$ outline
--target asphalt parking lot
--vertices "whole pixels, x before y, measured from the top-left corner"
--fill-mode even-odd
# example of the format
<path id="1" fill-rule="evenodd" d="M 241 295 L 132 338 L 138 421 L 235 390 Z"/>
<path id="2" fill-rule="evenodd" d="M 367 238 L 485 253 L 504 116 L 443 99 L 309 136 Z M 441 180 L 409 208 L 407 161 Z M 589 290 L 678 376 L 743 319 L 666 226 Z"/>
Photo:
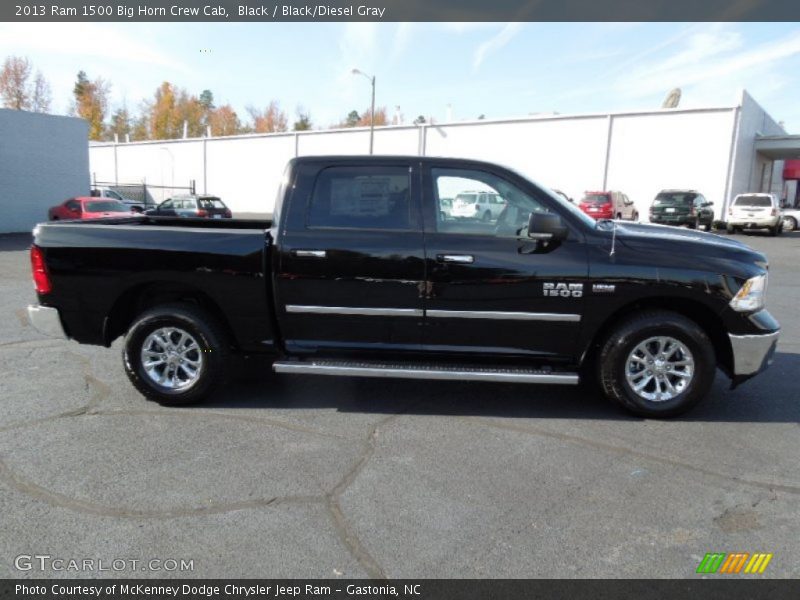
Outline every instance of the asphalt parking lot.
<path id="1" fill-rule="evenodd" d="M 44 338 L 27 324 L 23 308 L 35 299 L 29 275 L 28 236 L 0 236 L 0 537 L 0 577 L 393 577 L 692 577 L 705 552 L 767 552 L 775 554 L 763 577 L 800 577 L 800 398 L 795 377 L 800 373 L 800 232 L 775 239 L 756 234 L 737 237 L 768 254 L 771 265 L 768 307 L 784 328 L 771 370 L 733 391 L 720 373 L 709 398 L 688 416 L 667 422 L 629 417 L 601 398 L 576 389 L 514 385 L 278 376 L 256 363 L 243 368 L 243 378 L 203 405 L 175 410 L 147 402 L 128 384 L 121 367 L 119 340 L 111 350 Z M 117 572 L 15 568 L 19 555 L 45 555 L 63 560 L 142 561 Z M 192 571 L 164 571 L 171 561 L 192 561 Z M 152 560 L 162 561 L 161 571 L 142 568 Z"/>

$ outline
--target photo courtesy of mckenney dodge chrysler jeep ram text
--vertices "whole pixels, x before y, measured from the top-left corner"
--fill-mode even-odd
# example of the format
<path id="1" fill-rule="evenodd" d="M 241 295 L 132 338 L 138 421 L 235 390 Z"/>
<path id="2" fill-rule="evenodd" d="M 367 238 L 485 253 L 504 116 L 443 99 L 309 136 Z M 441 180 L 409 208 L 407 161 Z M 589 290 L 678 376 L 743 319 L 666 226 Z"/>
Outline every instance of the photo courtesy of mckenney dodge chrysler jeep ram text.
<path id="1" fill-rule="evenodd" d="M 703 232 L 591 218 L 569 202 L 506 168 L 479 161 L 424 157 L 315 157 L 293 158 L 286 170 L 272 221 L 218 220 L 146 216 L 41 224 L 34 231 L 31 260 L 39 304 L 29 307 L 30 320 L 41 330 L 88 344 L 108 345 L 124 334 L 123 365 L 132 383 L 146 397 L 169 405 L 200 400 L 226 379 L 232 354 L 268 354 L 279 373 L 512 382 L 572 385 L 595 377 L 605 395 L 635 414 L 658 417 L 680 414 L 705 397 L 718 367 L 737 385 L 768 367 L 779 336 L 779 325 L 766 309 L 767 258 L 738 241 Z M 439 202 L 469 189 L 503 199 L 502 209 L 490 219 L 477 212 L 470 218 L 449 219 Z"/>

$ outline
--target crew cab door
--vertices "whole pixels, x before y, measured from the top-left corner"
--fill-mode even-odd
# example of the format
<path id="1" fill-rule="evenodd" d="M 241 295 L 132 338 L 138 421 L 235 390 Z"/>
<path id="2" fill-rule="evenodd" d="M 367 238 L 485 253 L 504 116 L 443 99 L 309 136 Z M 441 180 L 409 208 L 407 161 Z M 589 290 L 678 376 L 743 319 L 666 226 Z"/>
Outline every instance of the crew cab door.
<path id="1" fill-rule="evenodd" d="M 521 180 L 513 181 L 506 175 L 479 168 L 455 168 L 426 163 L 423 178 L 426 251 L 428 270 L 424 348 L 429 351 L 480 356 L 495 355 L 572 356 L 584 309 L 584 288 L 588 271 L 587 254 L 582 234 L 571 228 L 567 241 L 543 244 L 527 237 L 526 229 L 531 212 L 559 212 L 556 200 Z M 485 190 L 502 198 L 506 207 L 489 223 L 481 219 L 442 219 L 441 198 L 455 197 L 464 189 Z"/>
<path id="2" fill-rule="evenodd" d="M 417 167 L 411 162 L 396 160 L 359 162 L 354 158 L 314 164 L 306 160 L 296 164 L 293 186 L 279 236 L 276 274 L 277 310 L 286 349 L 292 353 L 323 352 L 327 350 L 374 353 L 420 349 L 423 312 L 422 288 L 425 277 L 425 268 Z"/>

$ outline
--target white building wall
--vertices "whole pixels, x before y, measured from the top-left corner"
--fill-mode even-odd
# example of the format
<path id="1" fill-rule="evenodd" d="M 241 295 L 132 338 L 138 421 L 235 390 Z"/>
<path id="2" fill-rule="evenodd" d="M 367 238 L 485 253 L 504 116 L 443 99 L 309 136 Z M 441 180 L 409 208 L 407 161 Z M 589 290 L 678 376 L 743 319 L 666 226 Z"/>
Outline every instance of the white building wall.
<path id="1" fill-rule="evenodd" d="M 735 111 L 730 109 L 717 110 L 686 112 L 669 111 L 640 115 L 626 115 L 613 117 L 607 188 L 625 192 L 636 204 L 641 220 L 647 220 L 650 205 L 658 192 L 664 188 L 696 189 L 713 203 L 716 217 L 722 214 L 733 128 L 735 124 Z"/>
<path id="2" fill-rule="evenodd" d="M 39 222 L 47 220 L 47 209 L 73 196 L 89 194 L 88 124 L 82 119 L 11 110 L 0 109 L 0 233 L 29 231 Z"/>
<path id="3" fill-rule="evenodd" d="M 745 94 L 742 108 L 676 109 L 635 113 L 537 117 L 509 120 L 377 128 L 374 141 L 376 154 L 448 156 L 480 159 L 504 164 L 545 185 L 560 189 L 578 201 L 585 190 L 613 189 L 623 191 L 636 202 L 642 220 L 646 220 L 650 203 L 658 191 L 665 188 L 692 188 L 701 191 L 714 205 L 718 219 L 730 195 L 749 187 L 754 165 L 752 146 L 756 130 L 769 134 L 774 122 Z M 91 146 L 92 170 L 97 179 L 125 183 L 146 181 L 150 184 L 185 186 L 194 178 L 199 192 L 219 195 L 236 212 L 272 212 L 275 190 L 287 161 L 294 156 L 330 154 L 340 155 L 368 153 L 370 128 L 351 129 L 123 144 L 117 145 L 116 166 L 112 162 L 114 144 Z M 773 178 L 773 186 L 780 187 L 780 174 Z"/>
<path id="4" fill-rule="evenodd" d="M 503 164 L 544 185 L 562 190 L 577 201 L 585 190 L 602 188 L 607 141 L 608 120 L 606 116 L 583 118 L 550 118 L 503 122 L 482 122 L 425 126 L 424 153 L 430 156 L 451 156 L 478 159 Z"/>
<path id="5" fill-rule="evenodd" d="M 208 140 L 206 149 L 207 155 L 207 181 L 201 186 L 202 177 L 197 181 L 198 189 L 221 197 L 234 212 L 272 212 L 276 192 L 286 163 L 295 155 L 295 135 L 289 134 L 265 137 L 244 137 L 227 140 L 221 138 Z"/>

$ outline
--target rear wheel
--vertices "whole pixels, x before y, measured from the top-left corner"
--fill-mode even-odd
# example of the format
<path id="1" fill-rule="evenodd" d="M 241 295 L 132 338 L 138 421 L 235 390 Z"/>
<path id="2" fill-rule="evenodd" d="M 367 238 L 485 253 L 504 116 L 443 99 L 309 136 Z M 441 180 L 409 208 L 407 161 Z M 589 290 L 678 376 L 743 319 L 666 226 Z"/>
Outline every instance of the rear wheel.
<path id="1" fill-rule="evenodd" d="M 638 212 L 634 212 L 632 216 L 632 221 L 637 222 L 639 221 L 639 216 Z"/>
<path id="2" fill-rule="evenodd" d="M 643 417 L 672 417 L 693 408 L 707 393 L 715 376 L 716 360 L 710 339 L 698 324 L 679 314 L 666 311 L 648 311 L 621 323 L 609 336 L 602 347 L 598 362 L 599 380 L 605 395 L 630 412 Z"/>
<path id="3" fill-rule="evenodd" d="M 727 233 L 732 235 L 738 233 L 740 230 L 740 228 L 734 226 L 728 225 L 727 225 L 726 229 Z"/>
<path id="4" fill-rule="evenodd" d="M 781 232 L 781 224 L 779 223 L 773 227 L 769 227 L 769 235 L 773 237 L 778 236 Z"/>
<path id="5" fill-rule="evenodd" d="M 229 351 L 224 332 L 214 317 L 196 306 L 185 304 L 167 304 L 148 310 L 139 317 L 128 332 L 123 350 L 123 361 L 126 374 L 136 389 L 146 397 L 166 405 L 188 404 L 202 399 L 225 380 L 228 371 Z"/>

